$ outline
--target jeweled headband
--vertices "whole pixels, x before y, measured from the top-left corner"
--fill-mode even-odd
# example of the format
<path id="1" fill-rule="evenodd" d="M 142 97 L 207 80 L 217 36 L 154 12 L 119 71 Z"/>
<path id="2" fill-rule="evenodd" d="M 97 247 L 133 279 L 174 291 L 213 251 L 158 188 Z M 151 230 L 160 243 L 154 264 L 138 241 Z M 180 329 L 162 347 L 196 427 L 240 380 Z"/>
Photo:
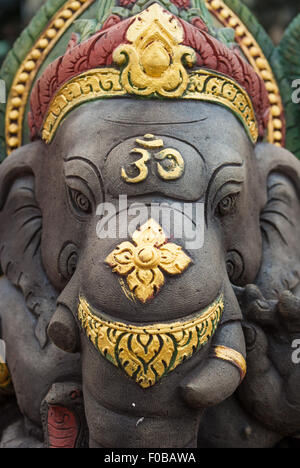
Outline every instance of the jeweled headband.
<path id="1" fill-rule="evenodd" d="M 31 94 L 31 110 L 29 118 L 32 139 L 41 137 L 46 143 L 51 143 L 57 129 L 67 114 L 82 103 L 105 98 L 134 96 L 143 98 L 184 99 L 206 101 L 221 105 L 230 110 L 240 120 L 253 143 L 264 136 L 267 128 L 269 112 L 269 99 L 264 83 L 250 65 L 246 62 L 235 48 L 231 49 L 210 35 L 204 22 L 197 23 L 197 27 L 175 16 L 155 3 L 139 14 L 95 34 L 80 44 L 73 35 L 66 53 L 50 65 L 36 83 Z"/>

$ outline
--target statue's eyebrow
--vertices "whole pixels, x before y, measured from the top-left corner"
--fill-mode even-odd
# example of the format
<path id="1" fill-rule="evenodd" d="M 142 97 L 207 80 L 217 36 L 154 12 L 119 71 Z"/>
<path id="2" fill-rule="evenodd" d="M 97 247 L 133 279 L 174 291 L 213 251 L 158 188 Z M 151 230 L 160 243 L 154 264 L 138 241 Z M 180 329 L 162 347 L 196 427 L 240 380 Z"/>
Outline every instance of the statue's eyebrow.
<path id="1" fill-rule="evenodd" d="M 193 120 L 180 121 L 170 122 L 148 121 L 144 121 L 143 119 L 143 122 L 139 121 L 128 121 L 109 119 L 107 118 L 103 119 L 105 122 L 114 123 L 121 125 L 129 126 L 146 125 L 178 125 L 189 124 L 193 124 L 206 121 L 208 117 L 205 117 L 205 118 Z"/>
<path id="2" fill-rule="evenodd" d="M 102 176 L 97 166 L 91 161 L 89 159 L 82 156 L 73 156 L 71 155 L 64 158 L 64 162 L 66 163 L 74 161 L 80 161 L 85 163 L 91 167 L 97 178 L 101 189 L 103 200 L 105 195 L 104 188 L 104 181 Z"/>
<path id="3" fill-rule="evenodd" d="M 207 225 L 208 213 L 208 207 L 209 193 L 212 185 L 217 175 L 224 169 L 228 167 L 241 167 L 244 165 L 244 161 L 239 161 L 241 162 L 229 162 L 221 164 L 220 166 L 215 169 L 210 179 L 207 187 L 205 203 L 205 221 Z"/>

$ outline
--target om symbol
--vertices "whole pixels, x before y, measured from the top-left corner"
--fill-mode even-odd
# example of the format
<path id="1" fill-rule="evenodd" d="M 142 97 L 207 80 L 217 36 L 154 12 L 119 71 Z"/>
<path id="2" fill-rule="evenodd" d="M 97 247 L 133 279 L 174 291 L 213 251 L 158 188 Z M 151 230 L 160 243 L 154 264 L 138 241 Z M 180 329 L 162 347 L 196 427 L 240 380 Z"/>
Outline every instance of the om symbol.
<path id="1" fill-rule="evenodd" d="M 121 173 L 122 178 L 128 183 L 138 183 L 143 181 L 148 177 L 149 171 L 147 164 L 152 158 L 152 156 L 149 150 L 159 149 L 164 147 L 164 143 L 162 139 L 155 139 L 155 136 L 151 134 L 144 135 L 144 140 L 136 139 L 136 142 L 143 148 L 134 148 L 129 154 L 140 154 L 142 157 L 133 163 L 140 173 L 137 176 L 133 177 L 128 176 L 123 166 L 122 168 Z M 166 180 L 177 180 L 183 175 L 184 169 L 184 160 L 179 151 L 173 148 L 166 148 L 153 155 L 153 157 L 156 161 L 166 161 L 165 167 L 159 162 L 157 162 L 157 171 L 160 178 Z"/>

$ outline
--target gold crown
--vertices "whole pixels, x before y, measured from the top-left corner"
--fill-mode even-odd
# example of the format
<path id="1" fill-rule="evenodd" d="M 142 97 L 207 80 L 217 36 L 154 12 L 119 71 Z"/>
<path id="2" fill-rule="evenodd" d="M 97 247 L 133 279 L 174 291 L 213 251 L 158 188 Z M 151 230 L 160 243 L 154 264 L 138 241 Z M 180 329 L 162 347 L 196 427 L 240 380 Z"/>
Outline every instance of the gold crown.
<path id="1" fill-rule="evenodd" d="M 184 37 L 184 31 L 179 21 L 171 14 L 157 4 L 154 4 L 137 16 L 127 31 L 126 38 L 129 43 L 120 45 L 114 50 L 113 59 L 119 68 L 105 68 L 93 69 L 73 78 L 62 86 L 50 103 L 42 128 L 42 137 L 45 142 L 50 144 L 61 122 L 72 109 L 85 102 L 103 98 L 128 96 L 170 98 L 206 101 L 222 105 L 231 110 L 240 120 L 244 126 L 252 142 L 256 143 L 259 133 L 253 105 L 247 91 L 233 80 L 219 73 L 205 69 L 187 70 L 193 66 L 196 60 L 195 50 L 182 44 Z"/>

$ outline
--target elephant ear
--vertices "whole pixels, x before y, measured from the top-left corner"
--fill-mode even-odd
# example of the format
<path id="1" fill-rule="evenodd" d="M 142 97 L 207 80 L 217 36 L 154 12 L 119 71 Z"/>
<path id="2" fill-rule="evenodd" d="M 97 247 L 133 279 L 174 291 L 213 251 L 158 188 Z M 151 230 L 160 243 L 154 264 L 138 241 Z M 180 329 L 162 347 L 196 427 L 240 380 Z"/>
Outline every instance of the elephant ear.
<path id="1" fill-rule="evenodd" d="M 263 184 L 266 188 L 266 203 L 260 217 L 263 246 L 263 251 L 261 267 L 255 282 L 266 299 L 277 300 L 282 292 L 288 290 L 297 295 L 300 291 L 300 166 L 300 162 L 292 154 L 285 150 L 268 144 L 262 144 L 257 147 L 256 153 Z"/>
<path id="2" fill-rule="evenodd" d="M 36 320 L 35 334 L 42 348 L 47 344 L 47 327 L 55 309 L 57 293 L 48 280 L 42 264 L 41 253 L 42 219 L 42 214 L 35 197 L 35 178 L 33 169 L 36 158 L 41 156 L 41 141 L 23 147 L 14 153 L 1 164 L 0 169 L 0 262 L 3 273 L 16 288 L 20 289 L 25 299 L 28 308 Z"/>

